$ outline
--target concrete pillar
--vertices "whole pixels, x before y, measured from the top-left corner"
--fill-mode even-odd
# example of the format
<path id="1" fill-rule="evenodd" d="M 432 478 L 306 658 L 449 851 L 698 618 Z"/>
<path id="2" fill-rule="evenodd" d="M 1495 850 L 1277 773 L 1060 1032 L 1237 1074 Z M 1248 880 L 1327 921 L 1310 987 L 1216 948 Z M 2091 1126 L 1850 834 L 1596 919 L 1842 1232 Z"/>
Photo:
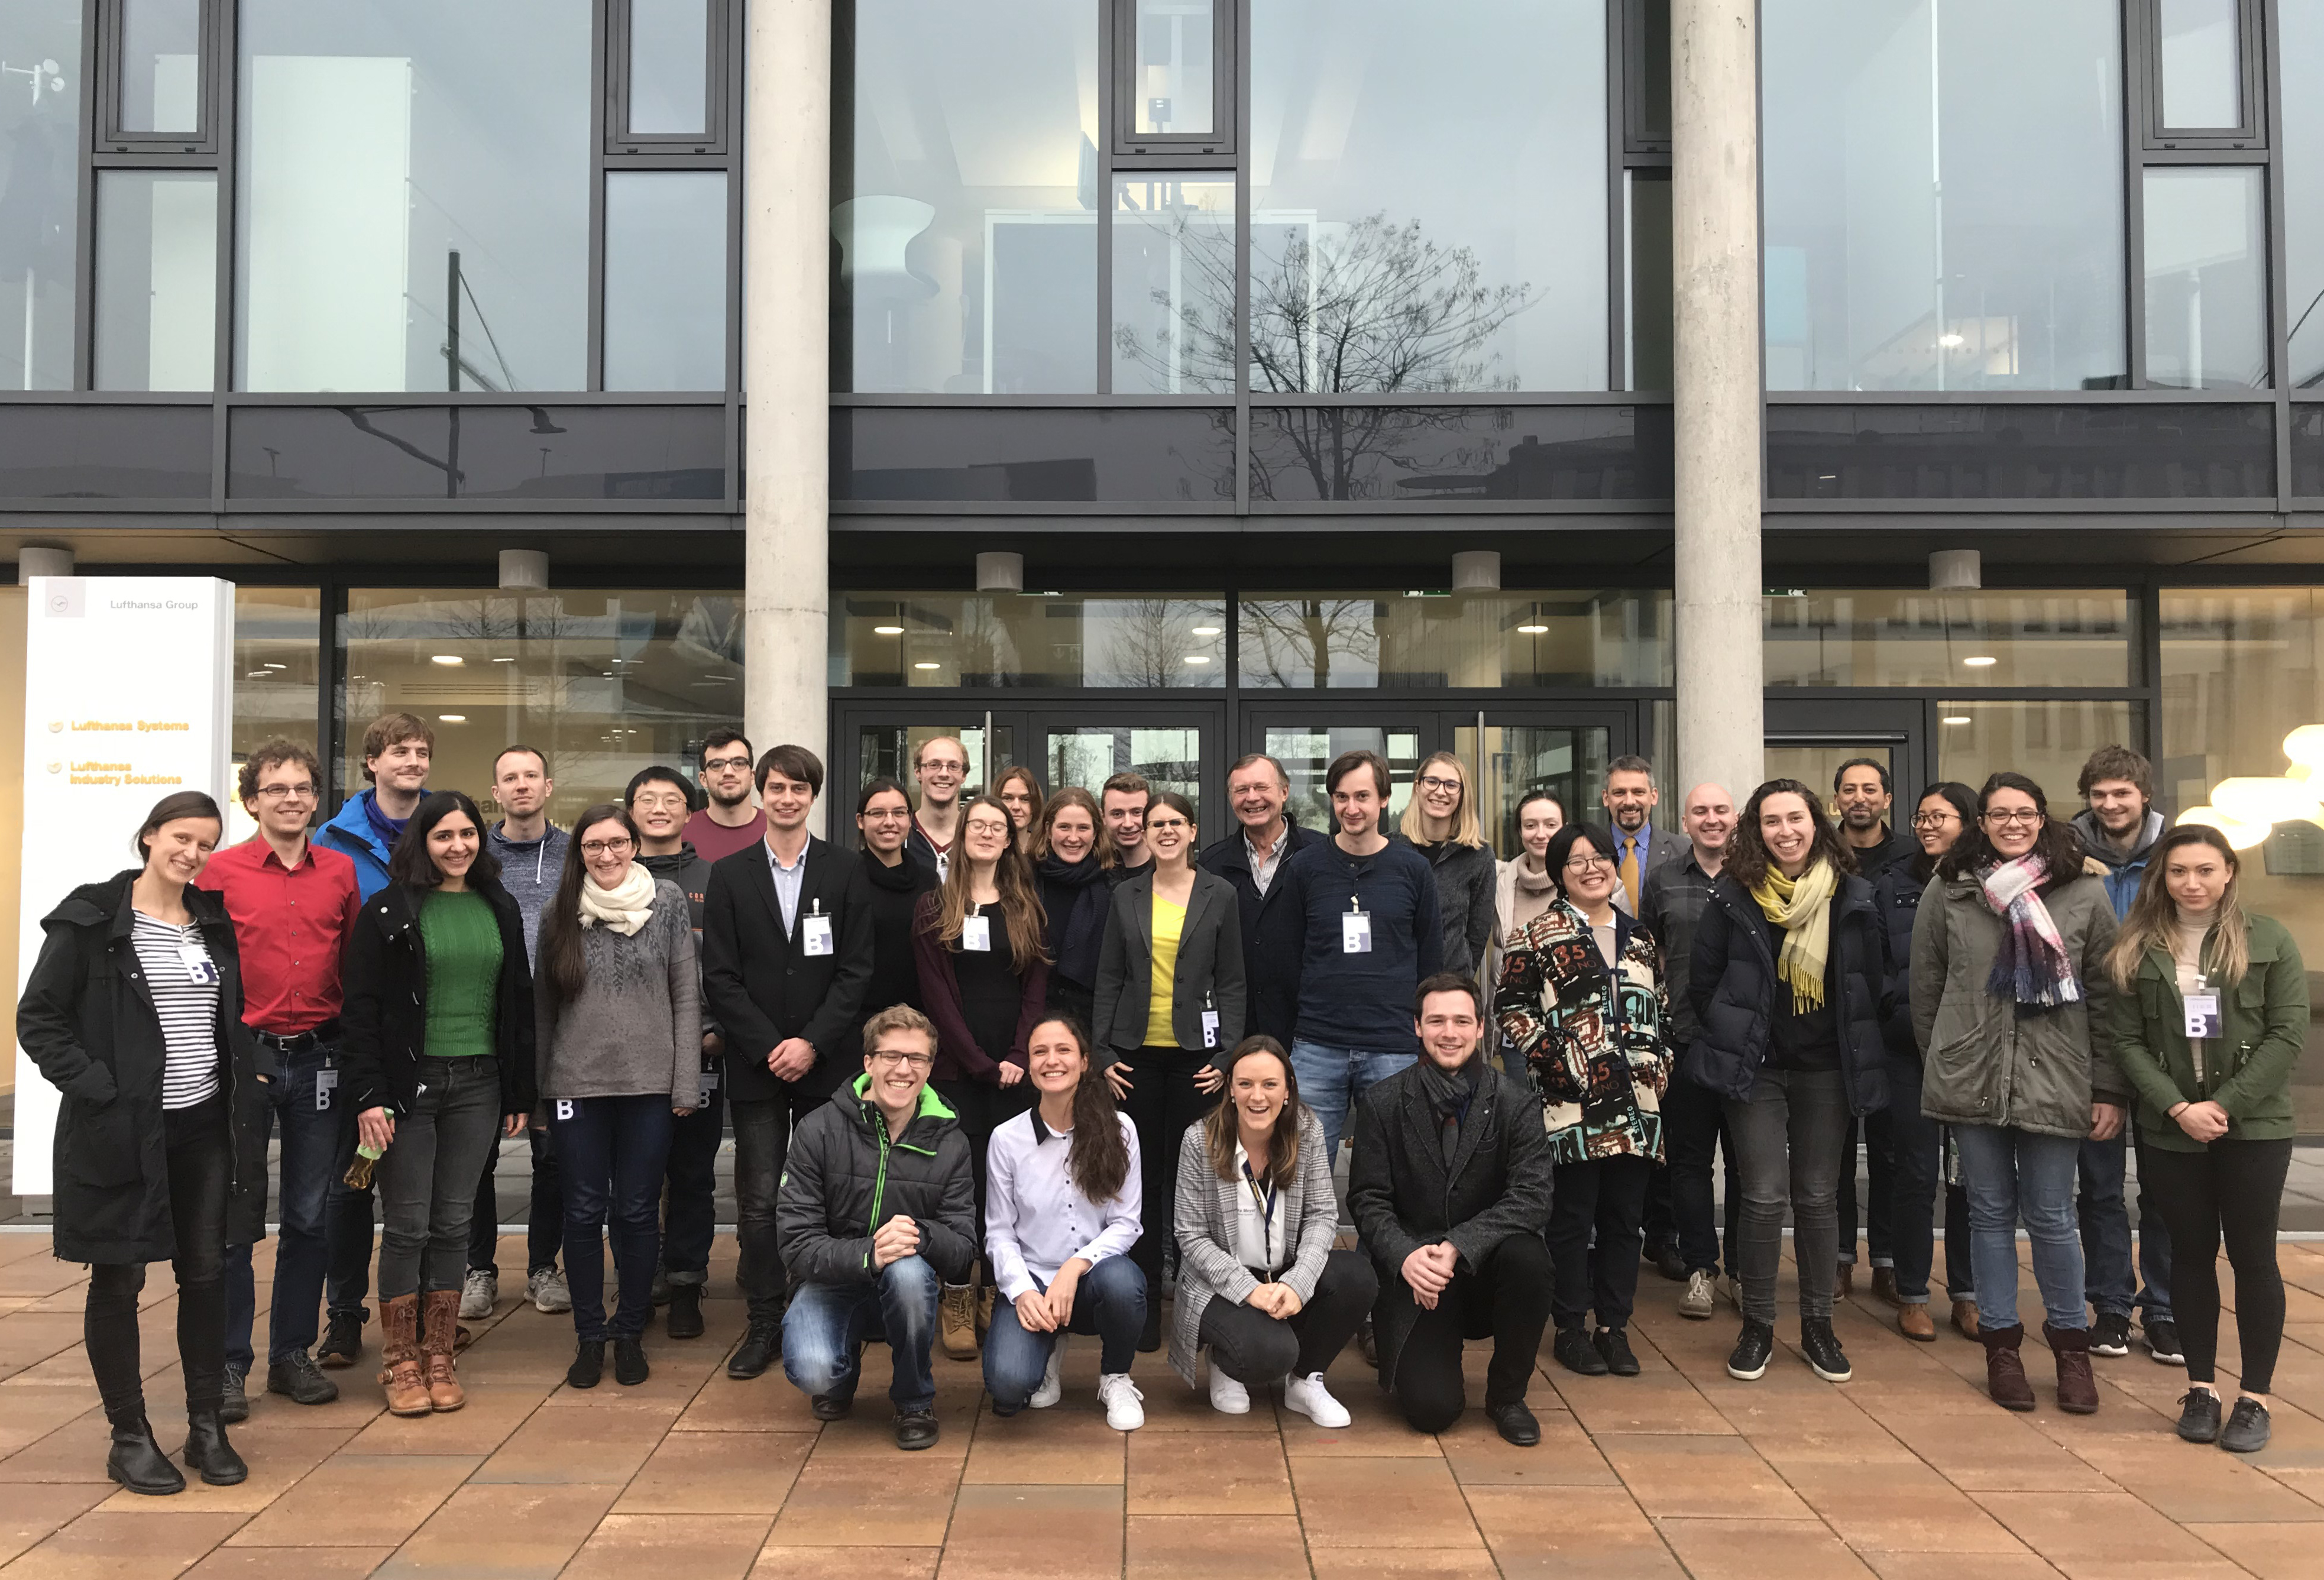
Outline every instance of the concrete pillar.
<path id="1" fill-rule="evenodd" d="M 1665 790 L 1679 795 L 1692 783 L 1716 780 L 1742 801 L 1763 778 L 1764 731 L 1761 592 L 1762 410 L 1756 15 L 1755 0 L 1671 0 L 1676 467 L 1674 571 L 1678 772 L 1665 776 Z"/>
<path id="2" fill-rule="evenodd" d="M 827 680 L 830 167 L 831 0 L 753 0 L 749 9 L 748 96 L 743 116 L 745 259 L 743 346 L 746 426 L 744 728 L 758 751 L 784 743 L 807 745 L 829 764 Z"/>

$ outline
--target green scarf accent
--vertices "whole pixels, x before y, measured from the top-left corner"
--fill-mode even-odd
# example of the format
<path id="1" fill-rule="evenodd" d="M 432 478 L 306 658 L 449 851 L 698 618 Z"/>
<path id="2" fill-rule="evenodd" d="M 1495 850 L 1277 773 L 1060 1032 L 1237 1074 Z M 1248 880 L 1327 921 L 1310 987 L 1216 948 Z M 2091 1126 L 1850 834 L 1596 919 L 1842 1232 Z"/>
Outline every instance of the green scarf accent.
<path id="1" fill-rule="evenodd" d="M 1752 894 L 1766 919 L 1784 930 L 1777 962 L 1778 977 L 1792 990 L 1794 1012 L 1804 1014 L 1823 1007 L 1830 943 L 1831 903 L 1838 884 L 1838 873 L 1829 859 L 1819 858 L 1797 879 L 1785 878 L 1772 864 Z"/>

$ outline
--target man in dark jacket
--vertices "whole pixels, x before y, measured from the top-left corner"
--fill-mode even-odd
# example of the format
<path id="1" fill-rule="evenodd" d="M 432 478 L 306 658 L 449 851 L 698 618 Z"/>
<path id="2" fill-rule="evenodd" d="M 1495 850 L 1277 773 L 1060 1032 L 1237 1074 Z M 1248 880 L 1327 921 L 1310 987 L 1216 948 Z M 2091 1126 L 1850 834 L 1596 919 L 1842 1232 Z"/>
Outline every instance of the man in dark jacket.
<path id="1" fill-rule="evenodd" d="M 734 1135 L 740 1282 L 749 1303 L 750 1328 L 727 1363 L 730 1378 L 757 1377 L 780 1352 L 786 1277 L 776 1238 L 776 1192 L 791 1125 L 818 1109 L 842 1078 L 842 1060 L 853 1066 L 848 1042 L 872 967 L 873 940 L 868 888 L 855 859 L 810 835 L 807 824 L 824 781 L 822 762 L 804 746 L 773 746 L 761 759 L 756 774 L 769 836 L 714 864 L 704 905 L 703 964 L 706 1001 L 725 1042 L 724 1076 Z"/>
<path id="2" fill-rule="evenodd" d="M 1305 919 L 1283 899 L 1284 890 L 1275 882 L 1293 855 L 1325 836 L 1300 827 L 1287 816 L 1289 783 L 1282 766 L 1270 756 L 1255 753 L 1238 761 L 1228 772 L 1227 793 L 1240 828 L 1204 851 L 1198 864 L 1232 882 L 1239 899 L 1248 999 L 1247 1032 L 1273 1037 L 1288 1049 L 1296 1030 L 1300 963 L 1305 943 Z"/>
<path id="3" fill-rule="evenodd" d="M 1892 1226 L 1895 1195 L 1895 1145 L 1886 1110 L 1852 1123 L 1840 1169 L 1837 1204 L 1839 1233 L 1838 1293 L 1852 1293 L 1859 1216 L 1856 1160 L 1860 1135 L 1868 1165 L 1868 1195 L 1861 1215 L 1868 1236 L 1873 1294 L 1891 1305 L 1899 1305 Z M 1849 847 L 1867 884 L 1876 883 L 1893 864 L 1910 861 L 1918 852 L 1918 843 L 1909 830 L 1892 827 L 1893 781 L 1886 761 L 1866 755 L 1843 762 L 1834 774 L 1832 810 L 1841 841 Z"/>
<path id="4" fill-rule="evenodd" d="M 1539 1443 L 1540 1427 L 1524 1401 L 1550 1306 L 1551 1266 L 1543 1234 L 1553 1187 L 1550 1152 L 1537 1102 L 1523 1086 L 1499 1075 L 1480 1053 L 1482 1001 L 1473 978 L 1447 972 L 1429 977 L 1416 990 L 1416 1031 L 1425 1055 L 1414 1067 L 1370 1088 L 1357 1108 L 1349 1196 L 1361 1241 L 1380 1278 L 1373 1320 L 1381 1377 L 1415 1429 L 1434 1434 L 1449 1428 L 1466 1407 L 1461 1354 L 1464 1338 L 1491 1336 L 1495 1344 L 1486 1382 L 1485 1410 L 1505 1440 L 1526 1447 Z"/>
<path id="5" fill-rule="evenodd" d="M 816 1418 L 835 1421 L 851 1412 L 860 1373 L 862 1341 L 884 1337 L 892 1356 L 895 1437 L 901 1449 L 926 1449 L 939 1439 L 931 1362 L 942 1284 L 965 1281 L 976 1253 L 978 1239 L 969 1145 L 952 1111 L 927 1084 L 936 1049 L 936 1030 L 920 1012 L 899 1004 L 873 1016 L 863 1028 L 862 1075 L 800 1123 L 786 1160 L 778 1206 L 779 1251 L 796 1290 L 783 1321 L 784 1371 L 790 1382 L 808 1394 Z"/>

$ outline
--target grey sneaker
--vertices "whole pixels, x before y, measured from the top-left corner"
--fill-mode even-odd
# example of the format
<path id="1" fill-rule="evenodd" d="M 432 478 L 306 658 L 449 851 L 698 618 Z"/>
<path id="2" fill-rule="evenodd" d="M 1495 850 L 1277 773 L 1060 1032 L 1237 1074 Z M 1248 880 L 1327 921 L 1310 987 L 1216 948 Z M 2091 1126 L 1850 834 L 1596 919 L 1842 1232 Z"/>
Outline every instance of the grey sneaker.
<path id="1" fill-rule="evenodd" d="M 560 1269 L 549 1268 L 533 1270 L 528 1277 L 526 1296 L 540 1312 L 551 1315 L 569 1312 L 572 1307 L 565 1274 Z"/>
<path id="2" fill-rule="evenodd" d="M 481 1319 L 491 1316 L 497 1299 L 498 1278 L 496 1270 L 470 1269 L 466 1274 L 458 1313 L 462 1319 Z"/>
<path id="3" fill-rule="evenodd" d="M 1695 1270 L 1688 1275 L 1687 1286 L 1678 1307 L 1679 1316 L 1692 1320 L 1709 1320 L 1714 1314 L 1717 1298 L 1712 1275 L 1706 1270 Z"/>

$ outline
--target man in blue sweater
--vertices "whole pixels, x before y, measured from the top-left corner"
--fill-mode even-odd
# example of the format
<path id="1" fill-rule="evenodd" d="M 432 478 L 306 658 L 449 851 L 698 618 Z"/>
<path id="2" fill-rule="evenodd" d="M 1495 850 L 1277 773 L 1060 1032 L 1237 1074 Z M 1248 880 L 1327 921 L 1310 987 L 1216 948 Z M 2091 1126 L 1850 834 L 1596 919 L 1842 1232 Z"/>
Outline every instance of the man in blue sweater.
<path id="1" fill-rule="evenodd" d="M 1301 1095 L 1323 1124 L 1328 1153 L 1336 1154 L 1348 1109 L 1369 1087 L 1414 1065 L 1420 1050 L 1411 1008 L 1418 983 L 1440 971 L 1443 943 L 1436 887 L 1431 865 L 1409 843 L 1386 836 L 1379 827 L 1390 793 L 1388 764 L 1376 753 L 1342 753 L 1328 768 L 1326 779 L 1338 832 L 1297 852 L 1286 866 L 1286 901 L 1305 920 L 1291 1061 Z"/>

